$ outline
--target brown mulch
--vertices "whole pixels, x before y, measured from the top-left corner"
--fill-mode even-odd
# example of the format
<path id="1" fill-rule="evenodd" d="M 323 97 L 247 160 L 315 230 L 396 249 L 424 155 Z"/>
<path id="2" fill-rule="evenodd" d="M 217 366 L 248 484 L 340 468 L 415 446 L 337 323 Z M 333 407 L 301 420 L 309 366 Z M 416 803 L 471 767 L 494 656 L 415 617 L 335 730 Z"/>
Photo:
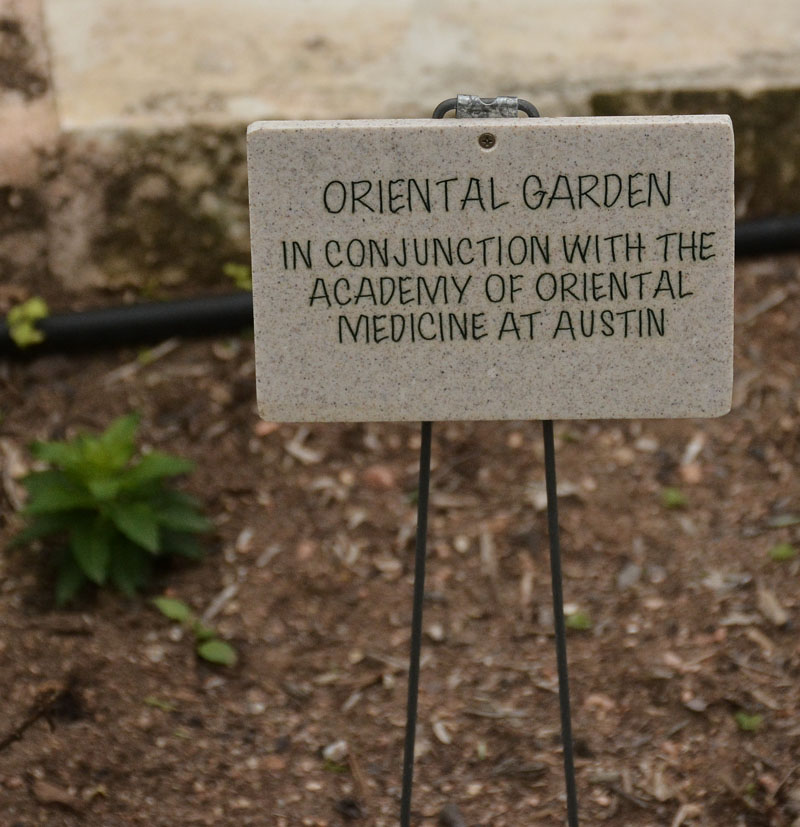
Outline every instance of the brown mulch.
<path id="1" fill-rule="evenodd" d="M 173 343 L 142 360 L 134 349 L 0 365 L 0 544 L 19 528 L 20 477 L 31 465 L 26 443 L 101 427 L 131 408 L 142 412 L 145 444 L 196 459 L 198 469 L 185 485 L 204 501 L 217 526 L 205 561 L 160 572 L 152 594 L 168 591 L 203 612 L 213 605 L 217 630 L 239 650 L 240 663 L 230 670 L 197 660 L 189 639 L 142 600 L 127 600 L 114 593 L 90 595 L 68 612 L 51 609 L 44 552 L 5 552 L 0 560 L 0 825 L 396 825 L 403 737 L 419 436 L 416 426 L 394 424 L 270 425 L 255 415 L 252 342 L 243 338 Z M 591 619 L 591 629 L 570 632 L 569 649 L 582 823 L 643 827 L 790 827 L 800 816 L 800 559 L 775 563 L 768 551 L 782 541 L 800 548 L 800 258 L 786 257 L 747 262 L 737 270 L 736 384 L 732 414 L 715 420 L 556 423 L 566 601 Z M 539 424 L 530 422 L 435 424 L 434 463 L 414 811 L 417 825 L 563 825 L 564 808 Z M 675 487 L 687 498 L 683 508 L 665 508 L 661 495 Z"/>

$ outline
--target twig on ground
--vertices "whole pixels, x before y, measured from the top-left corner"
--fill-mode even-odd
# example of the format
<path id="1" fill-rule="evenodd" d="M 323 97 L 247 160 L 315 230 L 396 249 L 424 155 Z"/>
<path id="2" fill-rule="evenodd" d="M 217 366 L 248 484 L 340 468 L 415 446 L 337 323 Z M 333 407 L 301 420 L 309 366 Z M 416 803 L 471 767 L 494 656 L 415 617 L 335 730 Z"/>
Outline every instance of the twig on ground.
<path id="1" fill-rule="evenodd" d="M 518 719 L 530 717 L 528 713 L 523 711 L 511 708 L 489 708 L 485 709 L 469 708 L 464 710 L 465 714 L 475 717 L 480 717 L 492 719 L 517 718 Z"/>
<path id="2" fill-rule="evenodd" d="M 654 809 L 656 805 L 653 803 L 637 796 L 624 790 L 622 786 L 618 784 L 609 784 L 608 789 L 621 798 L 637 807 L 641 809 L 650 810 Z"/>
<path id="3" fill-rule="evenodd" d="M 368 796 L 368 787 L 366 777 L 361 766 L 351 748 L 348 753 L 348 762 L 358 800 L 366 807 Z"/>
<path id="4" fill-rule="evenodd" d="M 40 691 L 23 720 L 0 739 L 0 752 L 11 744 L 21 739 L 26 731 L 41 718 L 49 719 L 49 715 L 59 703 L 72 691 L 72 687 L 68 681 L 61 684 L 47 687 Z"/>
<path id="5" fill-rule="evenodd" d="M 698 815 L 702 812 L 702 808 L 696 804 L 684 804 L 679 809 L 670 827 L 681 827 L 687 819 Z"/>

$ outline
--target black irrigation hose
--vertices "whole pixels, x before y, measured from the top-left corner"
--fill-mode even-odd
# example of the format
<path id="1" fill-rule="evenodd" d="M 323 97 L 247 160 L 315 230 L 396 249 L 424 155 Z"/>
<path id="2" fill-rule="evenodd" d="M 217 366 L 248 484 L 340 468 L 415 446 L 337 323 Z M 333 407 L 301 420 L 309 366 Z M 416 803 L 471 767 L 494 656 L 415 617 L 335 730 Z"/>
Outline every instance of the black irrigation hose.
<path id="1" fill-rule="evenodd" d="M 735 245 L 737 257 L 751 257 L 800 250 L 800 215 L 790 215 L 739 222 L 736 226 Z"/>
<path id="2" fill-rule="evenodd" d="M 157 341 L 176 336 L 205 336 L 236 332 L 252 324 L 252 296 L 245 291 L 232 294 L 216 295 L 177 301 L 144 303 L 53 315 L 36 324 L 46 337 L 43 343 L 21 350 L 11 339 L 5 320 L 0 321 L 0 356 L 21 356 L 83 348 L 98 348 Z M 742 222 L 736 225 L 736 254 L 738 258 L 800 250 L 800 214 Z"/>
<path id="3" fill-rule="evenodd" d="M 174 301 L 143 303 L 52 315 L 36 323 L 36 327 L 45 335 L 43 343 L 23 349 L 18 348 L 11 339 L 5 321 L 0 323 L 0 355 L 12 355 L 25 356 L 48 352 L 88 348 L 99 348 L 158 341 L 175 336 L 204 336 L 235 332 L 251 326 L 253 322 L 252 295 L 248 292 L 243 291 L 232 294 L 218 295 Z"/>

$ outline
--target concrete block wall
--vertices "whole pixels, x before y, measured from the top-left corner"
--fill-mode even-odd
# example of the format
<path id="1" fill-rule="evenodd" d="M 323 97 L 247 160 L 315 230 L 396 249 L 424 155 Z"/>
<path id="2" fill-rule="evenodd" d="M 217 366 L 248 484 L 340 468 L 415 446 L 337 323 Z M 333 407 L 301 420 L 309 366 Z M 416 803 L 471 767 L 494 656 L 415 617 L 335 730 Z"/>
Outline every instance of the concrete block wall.
<path id="1" fill-rule="evenodd" d="M 427 117 L 438 102 L 459 92 L 520 95 L 536 103 L 545 115 L 723 112 L 733 116 L 737 141 L 737 208 L 741 217 L 800 212 L 800 5 L 794 0 L 703 0 L 493 0 L 489 3 L 451 0 L 307 0 L 300 2 L 249 0 L 0 0 L 0 266 L 13 283 L 36 277 L 69 293 L 128 287 L 147 295 L 177 284 L 201 290 L 224 281 L 223 263 L 248 260 L 248 238 L 244 130 L 250 120 L 280 118 Z"/>

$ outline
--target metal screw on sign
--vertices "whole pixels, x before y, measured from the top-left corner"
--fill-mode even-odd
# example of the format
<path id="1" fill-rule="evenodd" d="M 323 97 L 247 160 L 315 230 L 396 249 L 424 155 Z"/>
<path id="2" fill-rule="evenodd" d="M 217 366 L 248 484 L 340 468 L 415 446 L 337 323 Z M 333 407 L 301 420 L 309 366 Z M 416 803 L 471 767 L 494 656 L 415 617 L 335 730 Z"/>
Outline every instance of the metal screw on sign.
<path id="1" fill-rule="evenodd" d="M 432 422 L 422 422 L 421 429 L 417 526 L 407 709 L 407 721 L 404 748 L 400 827 L 410 827 L 414 756 L 419 682 L 426 553 Z M 544 420 L 542 424 L 544 442 L 548 524 L 556 648 L 559 682 L 559 699 L 569 827 L 579 827 L 569 693 L 566 643 L 556 489 L 555 451 L 552 420 Z M 529 102 L 512 97 L 484 98 L 471 95 L 461 95 L 439 103 L 432 116 L 438 120 L 454 109 L 456 118 L 517 118 L 520 110 L 530 117 L 539 117 L 539 111 Z M 488 131 L 478 137 L 480 149 L 491 150 L 496 146 L 496 136 Z"/>

